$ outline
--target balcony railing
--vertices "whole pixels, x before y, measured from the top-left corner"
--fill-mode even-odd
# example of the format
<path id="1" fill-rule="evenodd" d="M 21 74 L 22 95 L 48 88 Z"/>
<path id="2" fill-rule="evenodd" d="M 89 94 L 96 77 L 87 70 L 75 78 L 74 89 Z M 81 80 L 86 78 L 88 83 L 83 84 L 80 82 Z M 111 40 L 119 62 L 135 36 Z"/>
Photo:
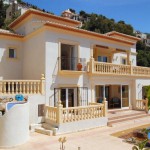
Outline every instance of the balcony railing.
<path id="1" fill-rule="evenodd" d="M 136 109 L 139 110 L 143 110 L 147 112 L 148 112 L 148 99 L 144 99 L 146 100 L 136 100 Z"/>
<path id="2" fill-rule="evenodd" d="M 0 94 L 44 94 L 44 85 L 45 79 L 43 73 L 41 79 L 42 80 L 0 80 Z"/>
<path id="3" fill-rule="evenodd" d="M 74 122 L 82 120 L 92 119 L 96 118 L 105 117 L 107 116 L 107 102 L 105 98 L 105 101 L 101 104 L 94 103 L 87 106 L 74 107 L 64 108 L 63 109 L 63 105 L 61 105 L 60 100 L 57 106 L 58 107 L 54 107 L 46 106 L 45 108 L 46 116 L 44 117 L 54 123 L 60 124 L 63 123 Z"/>
<path id="4" fill-rule="evenodd" d="M 92 58 L 90 62 L 89 61 L 88 70 L 89 72 L 99 74 L 117 75 L 128 75 L 139 76 L 150 77 L 150 68 L 146 67 L 135 66 L 129 65 L 116 64 L 108 63 L 94 61 Z"/>
<path id="5" fill-rule="evenodd" d="M 86 71 L 86 59 L 84 58 L 70 57 L 62 57 L 58 58 L 59 62 L 60 70 L 65 70 L 80 71 Z"/>
<path id="6" fill-rule="evenodd" d="M 124 75 L 122 74 L 126 75 L 129 75 L 131 72 L 130 66 L 126 65 L 118 65 L 114 64 L 106 63 L 95 62 L 94 65 L 94 71 L 97 72 L 105 74 L 105 73 L 110 74 L 119 74 Z"/>

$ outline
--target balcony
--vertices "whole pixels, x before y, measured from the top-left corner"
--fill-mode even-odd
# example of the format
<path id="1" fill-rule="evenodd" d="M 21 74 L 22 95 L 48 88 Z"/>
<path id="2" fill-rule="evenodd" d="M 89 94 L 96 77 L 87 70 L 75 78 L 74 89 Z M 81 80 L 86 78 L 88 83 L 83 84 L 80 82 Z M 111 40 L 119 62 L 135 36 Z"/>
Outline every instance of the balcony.
<path id="1" fill-rule="evenodd" d="M 66 74 L 64 73 L 69 74 L 81 74 L 86 71 L 87 71 L 86 59 L 85 58 L 71 57 L 59 57 L 58 59 L 59 73 L 62 74 Z"/>
<path id="2" fill-rule="evenodd" d="M 150 76 L 150 68 L 148 67 L 144 67 L 128 65 L 116 64 L 100 62 L 94 61 L 94 60 L 92 57 L 91 59 L 88 66 L 88 71 L 93 74 L 109 75 L 126 76 L 145 77 L 143 78 L 147 77 L 148 79 Z"/>
<path id="3" fill-rule="evenodd" d="M 12 95 L 19 94 L 44 94 L 45 92 L 44 86 L 45 78 L 43 73 L 41 79 L 42 80 L 0 80 L 0 95 L 7 95 L 14 94 Z"/>

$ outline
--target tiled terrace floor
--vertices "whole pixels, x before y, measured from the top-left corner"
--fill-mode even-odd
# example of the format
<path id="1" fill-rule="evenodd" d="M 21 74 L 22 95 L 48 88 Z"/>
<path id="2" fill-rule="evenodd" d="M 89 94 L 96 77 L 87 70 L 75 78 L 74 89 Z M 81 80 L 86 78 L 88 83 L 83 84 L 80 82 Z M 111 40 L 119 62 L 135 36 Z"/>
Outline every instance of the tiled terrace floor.
<path id="1" fill-rule="evenodd" d="M 58 141 L 59 137 L 64 137 L 64 135 L 67 139 L 67 141 L 65 144 L 65 150 L 78 150 L 78 147 L 80 147 L 80 150 L 130 150 L 132 149 L 132 145 L 125 143 L 120 139 L 110 135 L 113 133 L 127 129 L 132 128 L 146 124 L 150 124 L 150 117 L 148 117 L 145 119 L 140 120 L 140 119 L 130 123 L 130 124 L 126 123 L 122 124 L 119 124 L 119 126 L 109 127 L 102 127 L 75 133 L 66 134 L 59 136 L 49 136 L 36 133 L 30 133 L 30 138 L 28 142 L 22 145 L 12 148 L 8 149 L 11 150 L 60 150 L 60 145 Z M 113 117 L 113 113 L 111 114 L 110 112 L 110 116 Z"/>

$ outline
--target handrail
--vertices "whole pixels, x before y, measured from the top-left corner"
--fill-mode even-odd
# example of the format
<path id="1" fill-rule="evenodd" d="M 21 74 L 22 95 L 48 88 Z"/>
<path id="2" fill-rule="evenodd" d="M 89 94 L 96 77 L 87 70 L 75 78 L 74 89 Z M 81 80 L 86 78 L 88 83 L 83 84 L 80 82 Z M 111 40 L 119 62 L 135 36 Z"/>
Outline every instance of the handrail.
<path id="1" fill-rule="evenodd" d="M 136 109 L 139 110 L 143 110 L 147 112 L 148 112 L 148 99 L 144 100 L 143 99 L 141 100 L 136 100 Z"/>
<path id="2" fill-rule="evenodd" d="M 45 79 L 43 73 L 41 79 L 42 80 L 0 80 L 0 94 L 44 94 L 45 90 L 44 92 L 44 85 Z"/>
<path id="3" fill-rule="evenodd" d="M 72 107 L 66 108 L 62 108 L 64 107 L 60 104 L 59 103 L 57 107 L 46 106 L 45 109 L 46 115 L 45 113 L 45 118 L 48 119 L 53 122 L 59 124 L 69 122 L 73 122 L 83 120 L 96 118 L 105 117 L 107 116 L 107 101 L 103 101 L 105 102 L 101 104 L 97 104 L 86 106 Z"/>
<path id="4" fill-rule="evenodd" d="M 108 74 L 117 75 L 127 75 L 142 76 L 150 76 L 150 69 L 149 67 L 145 67 L 135 66 L 129 65 L 117 64 L 107 63 L 94 61 L 92 58 L 89 63 L 89 67 L 88 71 L 92 73 Z"/>

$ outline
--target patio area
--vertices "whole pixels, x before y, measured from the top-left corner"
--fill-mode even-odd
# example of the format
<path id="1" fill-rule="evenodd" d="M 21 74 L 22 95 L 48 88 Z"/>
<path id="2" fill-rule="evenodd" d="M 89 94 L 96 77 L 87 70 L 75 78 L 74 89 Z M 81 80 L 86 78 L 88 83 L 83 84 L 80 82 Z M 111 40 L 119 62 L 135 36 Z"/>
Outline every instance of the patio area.
<path id="1" fill-rule="evenodd" d="M 36 133 L 30 133 L 30 140 L 26 143 L 22 145 L 9 149 L 12 150 L 28 150 L 26 149 L 35 150 L 59 150 L 60 148 L 60 144 L 58 141 L 59 137 L 66 137 L 67 141 L 65 144 L 66 150 L 78 150 L 78 147 L 80 147 L 80 150 L 96 150 L 100 149 L 107 150 L 130 150 L 132 149 L 132 145 L 127 143 L 124 143 L 121 139 L 110 135 L 113 133 L 127 129 L 136 127 L 141 125 L 148 124 L 150 121 L 150 117 L 147 117 L 147 119 L 140 119 L 134 123 L 133 123 L 129 125 L 125 124 L 121 124 L 118 128 L 118 126 L 114 127 L 103 127 L 97 128 L 90 130 L 68 134 L 66 134 L 59 136 L 48 136 Z"/>

